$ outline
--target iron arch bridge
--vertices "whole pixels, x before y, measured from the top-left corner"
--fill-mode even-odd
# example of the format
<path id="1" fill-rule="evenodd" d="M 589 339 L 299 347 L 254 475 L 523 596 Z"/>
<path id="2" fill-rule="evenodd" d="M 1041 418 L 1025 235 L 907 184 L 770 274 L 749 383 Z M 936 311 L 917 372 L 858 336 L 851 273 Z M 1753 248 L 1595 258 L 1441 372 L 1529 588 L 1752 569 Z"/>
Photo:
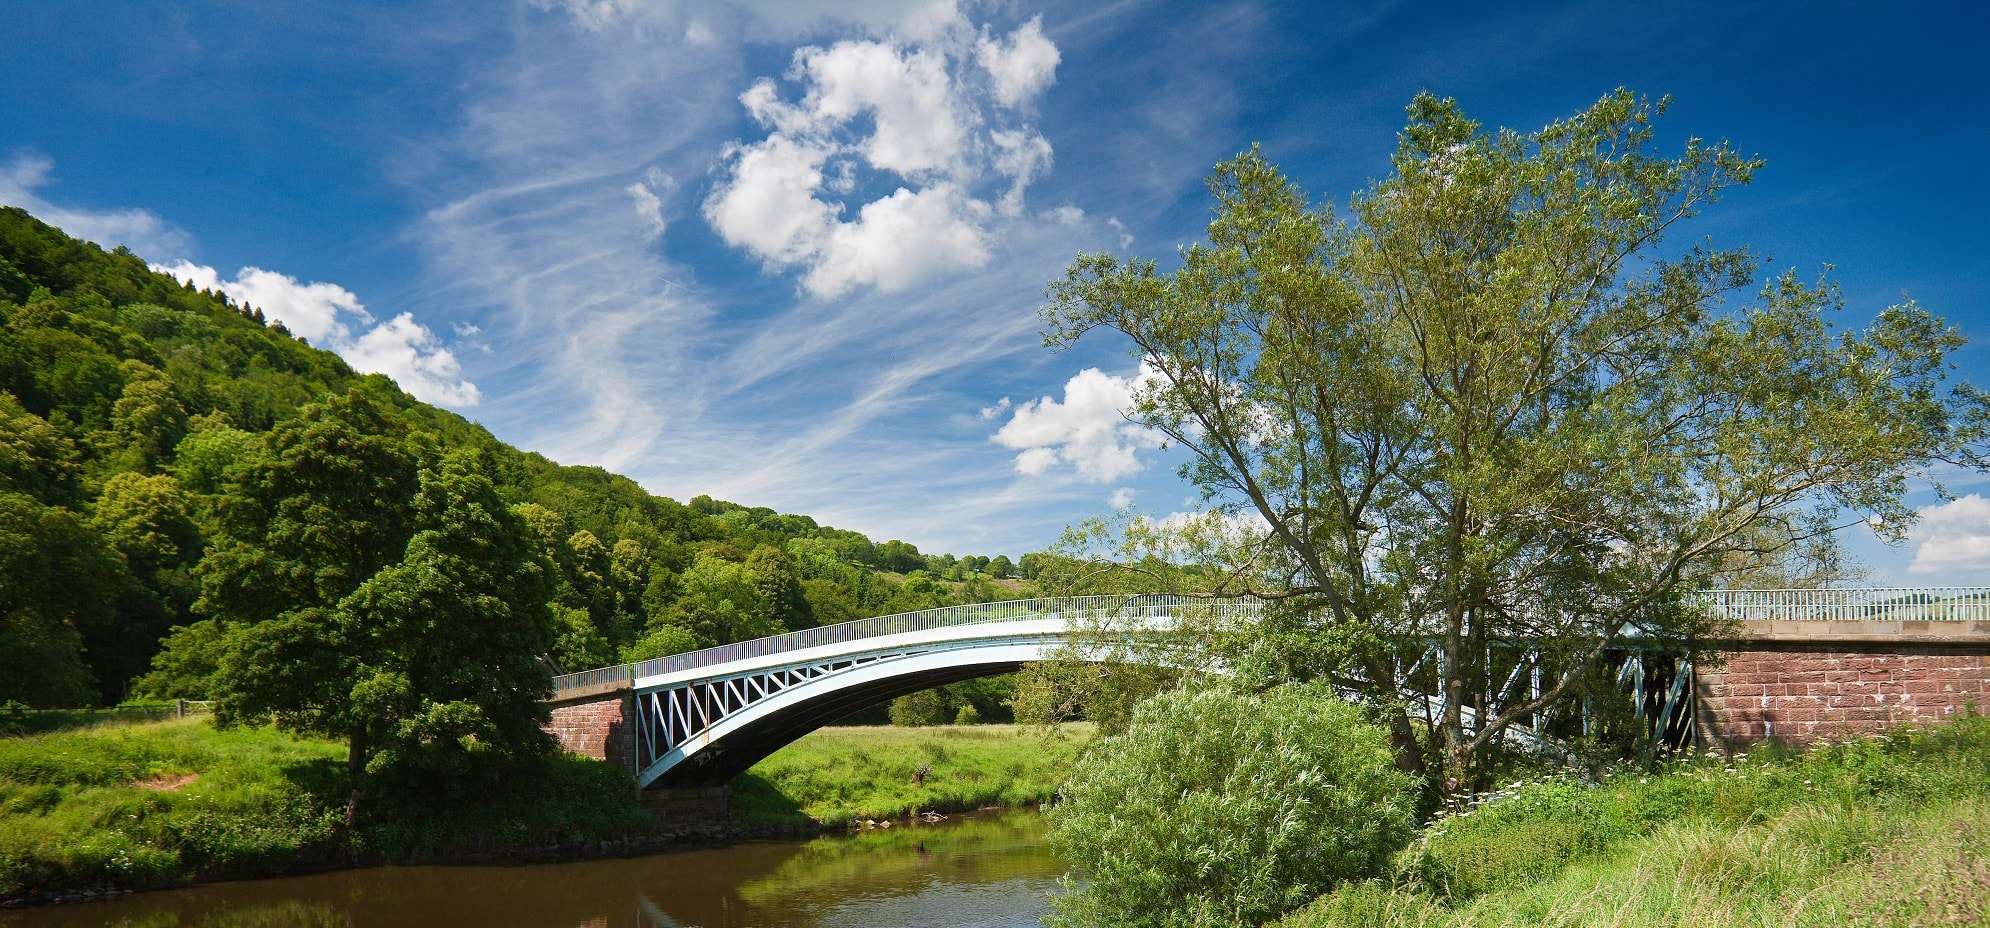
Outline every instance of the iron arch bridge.
<path id="1" fill-rule="evenodd" d="M 1164 595 L 1112 595 L 1017 600 L 957 606 L 858 620 L 555 678 L 554 701 L 573 701 L 594 694 L 629 693 L 634 703 L 625 734 L 640 788 L 720 786 L 793 739 L 869 705 L 947 683 L 1013 671 L 1026 663 L 1064 656 L 1089 657 L 1082 649 L 1065 648 L 1082 628 L 1165 628 L 1192 615 L 1217 621 L 1247 622 L 1264 613 L 1266 602 L 1252 598 L 1213 599 Z M 1723 591 L 1700 594 L 1703 604 L 1733 620 L 1868 620 L 1911 613 L 1933 619 L 1976 617 L 1990 609 L 1990 597 L 1976 592 L 1964 604 L 1945 596 L 1886 596 L 1887 590 Z M 1615 658 L 1615 677 L 1656 734 L 1677 744 L 1692 737 L 1692 667 L 1681 659 L 1632 649 Z M 1540 693 L 1544 666 L 1539 656 L 1523 647 L 1506 647 L 1486 660 L 1491 692 L 1502 703 Z M 1535 719 L 1510 734 L 1524 744 L 1548 745 Z M 1437 717 L 1443 708 L 1433 697 L 1407 692 L 1403 696 Z M 1423 661 L 1437 661 L 1434 647 L 1411 666 L 1399 668 L 1399 678 L 1414 679 Z M 1471 706 L 1463 709 L 1468 727 L 1475 723 Z"/>

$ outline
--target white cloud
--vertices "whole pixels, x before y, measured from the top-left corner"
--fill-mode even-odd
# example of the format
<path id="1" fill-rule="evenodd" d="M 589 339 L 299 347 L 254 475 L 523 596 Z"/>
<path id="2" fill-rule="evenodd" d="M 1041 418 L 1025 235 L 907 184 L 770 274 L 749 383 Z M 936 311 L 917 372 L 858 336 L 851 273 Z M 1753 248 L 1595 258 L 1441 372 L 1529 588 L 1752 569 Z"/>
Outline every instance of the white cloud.
<path id="1" fill-rule="evenodd" d="M 958 78 L 975 36 L 951 3 L 922 7 L 886 36 L 799 48 L 784 78 L 802 90 L 792 101 L 773 78 L 756 80 L 737 99 L 767 136 L 728 146 L 718 182 L 704 203 L 703 215 L 723 240 L 760 258 L 770 270 L 799 269 L 803 289 L 820 298 L 837 298 L 868 287 L 887 294 L 986 265 L 1002 232 L 999 221 L 1021 218 L 1024 192 L 1052 163 L 1052 146 L 1032 126 L 995 126 L 986 99 L 998 89 Z M 1038 42 L 1054 51 L 1039 29 L 1026 27 L 993 55 L 1012 71 L 1008 48 L 1032 61 L 1041 58 Z M 866 202 L 847 202 L 845 198 L 864 189 L 893 191 Z M 859 163 L 872 175 L 860 178 Z"/>
<path id="2" fill-rule="evenodd" d="M 425 401 L 458 408 L 477 405 L 481 398 L 480 390 L 475 384 L 463 379 L 460 366 L 453 354 L 430 329 L 414 321 L 412 315 L 404 312 L 370 330 L 356 341 L 340 349 L 340 353 L 359 370 L 386 374 L 415 396 Z"/>
<path id="3" fill-rule="evenodd" d="M 638 6 L 635 0 L 529 0 L 533 6 L 543 11 L 552 12 L 557 11 L 567 13 L 585 28 L 598 31 L 623 20 Z"/>
<path id="4" fill-rule="evenodd" d="M 1040 15 L 1019 26 L 1005 41 L 983 35 L 977 46 L 978 61 L 991 78 L 996 102 L 1012 109 L 1028 102 L 1054 83 L 1056 69 L 1061 59 L 1058 49 L 1042 32 Z"/>
<path id="5" fill-rule="evenodd" d="M 990 258 L 988 234 L 975 222 L 987 208 L 951 184 L 939 184 L 915 192 L 901 187 L 888 196 L 864 205 L 856 221 L 834 223 L 821 247 L 820 256 L 803 279 L 804 285 L 817 296 L 839 296 L 862 286 L 873 286 L 886 293 L 903 291 L 949 271 L 982 267 Z"/>
<path id="6" fill-rule="evenodd" d="M 1124 415 L 1150 372 L 1144 367 L 1131 376 L 1112 376 L 1092 367 L 1082 370 L 1065 383 L 1063 401 L 1047 396 L 1022 403 L 990 440 L 1018 451 L 1015 470 L 1024 475 L 1043 475 L 1059 464 L 1070 464 L 1080 475 L 1100 483 L 1113 481 L 1143 469 L 1137 452 L 1160 447 L 1160 435 L 1129 422 Z"/>
<path id="7" fill-rule="evenodd" d="M 242 267 L 232 279 L 224 279 L 215 268 L 181 259 L 170 265 L 151 265 L 154 270 L 191 283 L 198 289 L 219 291 L 236 304 L 255 306 L 268 318 L 324 348 L 337 352 L 358 371 L 385 373 L 414 396 L 427 402 L 459 408 L 476 405 L 482 399 L 479 387 L 463 378 L 459 362 L 439 338 L 406 312 L 373 326 L 355 338 L 354 324 L 363 327 L 375 320 L 353 292 L 328 282 L 302 282 L 286 274 L 255 267 Z M 458 334 L 473 334 L 478 331 L 474 325 L 458 325 Z"/>
<path id="8" fill-rule="evenodd" d="M 1115 489 L 1108 498 L 1107 503 L 1109 507 L 1116 510 L 1125 509 L 1132 506 L 1136 495 L 1134 489 L 1127 487 L 1120 487 Z"/>
<path id="9" fill-rule="evenodd" d="M 1013 405 L 1010 397 L 1004 396 L 995 403 L 981 408 L 979 412 L 979 418 L 984 421 L 990 421 L 1005 412 Z"/>
<path id="10" fill-rule="evenodd" d="M 44 198 L 39 192 L 52 182 L 53 160 L 34 152 L 18 152 L 0 171 L 0 205 L 18 206 L 72 236 L 92 241 L 106 248 L 123 245 L 143 257 L 180 256 L 191 251 L 192 237 L 149 210 L 133 208 L 102 210 L 92 210 L 59 205 Z"/>
<path id="11" fill-rule="evenodd" d="M 1972 493 L 1941 504 L 1923 507 L 1919 511 L 1919 518 L 1909 533 L 1909 540 L 1915 544 L 1914 556 L 1906 571 L 1913 574 L 1978 574 L 1990 572 L 1990 500 L 1981 495 Z"/>
<path id="12" fill-rule="evenodd" d="M 675 189 L 675 181 L 668 174 L 653 169 L 645 180 L 631 184 L 624 190 L 631 198 L 636 213 L 645 231 L 647 238 L 653 241 L 661 237 L 668 228 L 661 195 Z"/>
<path id="13" fill-rule="evenodd" d="M 288 275 L 252 266 L 241 268 L 233 280 L 223 280 L 214 268 L 181 259 L 170 265 L 153 265 L 153 269 L 184 281 L 190 281 L 199 289 L 221 291 L 236 303 L 260 308 L 267 318 L 283 323 L 290 331 L 314 342 L 334 344 L 349 341 L 347 326 L 341 316 L 351 316 L 364 323 L 372 319 L 355 294 L 336 284 L 321 282 L 304 283 Z"/>
<path id="14" fill-rule="evenodd" d="M 942 51 L 902 48 L 888 42 L 846 41 L 827 48 L 805 48 L 798 51 L 791 77 L 810 86 L 797 112 L 776 101 L 772 107 L 788 110 L 787 118 L 762 118 L 763 124 L 789 132 L 799 128 L 827 131 L 866 115 L 872 118 L 871 132 L 856 144 L 871 167 L 909 177 L 952 172 L 967 143 L 965 120 Z"/>

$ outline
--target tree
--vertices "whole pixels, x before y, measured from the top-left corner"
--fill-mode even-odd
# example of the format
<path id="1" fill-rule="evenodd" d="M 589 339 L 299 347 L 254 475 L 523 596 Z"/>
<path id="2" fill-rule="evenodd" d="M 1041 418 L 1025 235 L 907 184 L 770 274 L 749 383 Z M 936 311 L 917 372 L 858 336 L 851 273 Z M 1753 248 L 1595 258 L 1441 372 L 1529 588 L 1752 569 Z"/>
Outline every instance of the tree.
<path id="1" fill-rule="evenodd" d="M 784 629 L 795 630 L 813 627 L 817 624 L 810 602 L 799 579 L 793 562 L 783 550 L 769 545 L 762 545 L 753 550 L 746 563 L 756 579 L 759 589 L 771 604 L 774 620 Z"/>
<path id="2" fill-rule="evenodd" d="M 1005 555 L 997 555 L 990 560 L 987 566 L 987 572 L 999 579 L 1006 579 L 1014 574 L 1015 568 L 1010 559 Z"/>
<path id="3" fill-rule="evenodd" d="M 878 555 L 885 569 L 904 573 L 908 573 L 922 569 L 926 564 L 915 545 L 896 539 L 885 542 L 877 546 Z"/>
<path id="4" fill-rule="evenodd" d="M 1450 101 L 1419 95 L 1393 157 L 1393 173 L 1354 200 L 1347 218 L 1316 208 L 1255 149 L 1217 166 L 1209 243 L 1184 249 L 1178 269 L 1163 274 L 1155 262 L 1084 254 L 1051 289 L 1047 340 L 1063 346 L 1098 328 L 1128 336 L 1142 361 L 1132 419 L 1187 452 L 1183 473 L 1211 499 L 1214 518 L 1184 529 L 1136 521 L 1115 532 L 1080 531 L 1078 548 L 1106 543 L 1121 564 L 1161 555 L 1197 565 L 1196 591 L 1257 593 L 1276 601 L 1264 622 L 1204 637 L 1246 680 L 1322 679 L 1360 690 L 1385 708 L 1400 759 L 1412 770 L 1440 760 L 1454 789 L 1467 786 L 1482 750 L 1518 720 L 1574 701 L 1627 634 L 1690 654 L 1706 626 L 1679 595 L 1866 518 L 1893 535 L 1913 516 L 1903 500 L 1907 477 L 1938 461 L 1983 467 L 1985 396 L 1946 377 L 1959 334 L 1912 302 L 1883 310 L 1860 332 L 1833 331 L 1838 291 L 1785 273 L 1743 306 L 1760 264 L 1747 249 L 1660 249 L 1668 233 L 1753 175 L 1761 162 L 1693 139 L 1672 157 L 1657 152 L 1651 123 L 1666 107 L 1621 90 L 1538 132 L 1485 132 Z M 1517 642 L 1549 656 L 1540 696 L 1500 688 Z M 1422 718 L 1399 694 L 1414 683 L 1442 696 L 1442 715 Z M 1412 681 L 1401 672 L 1435 645 L 1434 679 Z"/>
<path id="5" fill-rule="evenodd" d="M 72 503 L 79 492 L 75 445 L 44 419 L 26 410 L 12 394 L 0 390 L 0 488 L 11 488 L 52 506 Z"/>
<path id="6" fill-rule="evenodd" d="M 233 427 L 225 414 L 217 414 L 193 417 L 189 424 L 189 431 L 175 448 L 172 471 L 189 491 L 202 494 L 217 494 L 223 491 L 230 468 L 252 457 L 258 438 L 252 433 Z"/>
<path id="7" fill-rule="evenodd" d="M 403 553 L 413 529 L 412 507 L 420 469 L 431 454 L 429 437 L 416 434 L 357 387 L 344 395 L 304 407 L 268 433 L 258 456 L 241 464 L 219 507 L 220 531 L 198 569 L 203 591 L 196 608 L 205 614 L 233 622 L 258 622 L 307 608 L 329 609 Z"/>
<path id="8" fill-rule="evenodd" d="M 419 489 L 408 508 L 414 532 L 401 556 L 332 606 L 307 605 L 232 631 L 223 663 L 215 715 L 223 725 L 268 718 L 286 730 L 343 738 L 348 743 L 348 824 L 356 820 L 368 781 L 408 770 L 463 776 L 474 757 L 487 765 L 532 756 L 545 749 L 543 698 L 550 692 L 550 674 L 539 658 L 554 646 L 555 628 L 548 608 L 550 567 L 518 520 L 467 455 L 453 454 L 419 474 Z"/>
<path id="9" fill-rule="evenodd" d="M 679 595 L 662 619 L 652 619 L 651 628 L 664 624 L 681 626 L 695 633 L 702 641 L 719 644 L 770 636 L 787 630 L 774 619 L 774 605 L 761 590 L 754 575 L 743 565 L 731 561 L 702 556 L 678 578 Z"/>
<path id="10" fill-rule="evenodd" d="M 203 619 L 173 628 L 164 638 L 158 651 L 151 659 L 151 670 L 134 681 L 133 690 L 137 695 L 159 699 L 209 700 L 219 687 L 220 666 L 227 649 L 227 626 L 219 620 Z"/>
<path id="11" fill-rule="evenodd" d="M 111 431 L 114 443 L 132 454 L 139 469 L 147 469 L 164 460 L 181 440 L 187 428 L 186 410 L 163 373 L 142 362 L 127 359 L 122 366 L 127 378 L 118 401 L 114 402 L 111 419 Z"/>
<path id="12" fill-rule="evenodd" d="M 1048 812 L 1054 845 L 1088 877 L 1083 885 L 1056 898 L 1055 926 L 1258 926 L 1305 904 L 1341 882 L 1378 875 L 1413 832 L 1414 780 L 1394 766 L 1386 732 L 1362 719 L 1360 709 L 1332 697 L 1325 688 L 1286 685 L 1252 695 L 1221 689 L 1170 691 L 1141 704 L 1128 731 L 1102 739 L 1090 749 Z"/>
<path id="13" fill-rule="evenodd" d="M 626 664 L 698 650 L 709 645 L 688 628 L 669 624 L 658 624 L 651 627 L 644 636 L 623 649 L 620 654 L 620 660 Z"/>
<path id="14" fill-rule="evenodd" d="M 949 708 L 941 691 L 937 689 L 928 689 L 894 698 L 890 703 L 888 713 L 891 722 L 894 726 L 915 727 L 933 726 L 945 724 L 949 717 Z"/>
<path id="15" fill-rule="evenodd" d="M 67 510 L 45 505 L 16 492 L 0 492 L 0 702 L 19 701 L 38 706 L 70 706 L 86 704 L 95 693 L 90 669 L 84 660 L 83 634 L 112 627 L 116 615 L 114 597 L 125 582 L 117 556 Z"/>
<path id="16" fill-rule="evenodd" d="M 190 569 L 202 553 L 202 539 L 193 519 L 193 502 L 173 476 L 122 472 L 106 481 L 88 526 L 123 559 L 129 580 L 120 591 L 117 621 L 84 631 L 87 654 L 100 687 L 108 698 L 123 698 L 129 681 L 143 672 L 158 649 L 160 639 L 174 625 L 187 621 L 198 590 Z"/>

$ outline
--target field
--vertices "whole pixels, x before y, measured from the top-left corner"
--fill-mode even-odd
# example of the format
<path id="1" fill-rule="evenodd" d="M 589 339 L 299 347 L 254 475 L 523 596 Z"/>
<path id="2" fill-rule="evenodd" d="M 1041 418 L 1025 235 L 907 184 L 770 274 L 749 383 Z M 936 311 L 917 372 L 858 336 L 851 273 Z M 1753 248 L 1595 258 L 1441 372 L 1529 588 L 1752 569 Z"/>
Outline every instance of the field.
<path id="1" fill-rule="evenodd" d="M 1093 732 L 1090 724 L 1069 724 L 1049 733 L 1020 725 L 911 727 L 830 727 L 811 733 L 756 765 L 735 786 L 731 801 L 734 815 L 750 821 L 799 815 L 828 824 L 899 817 L 917 811 L 958 811 L 991 805 L 1020 806 L 1049 800 Z"/>
<path id="2" fill-rule="evenodd" d="M 1520 784 L 1472 812 L 1431 826 L 1399 859 L 1393 879 L 1344 887 L 1282 923 L 1282 928 L 1485 928 L 1493 926 L 1899 926 L 1990 925 L 1990 719 L 1970 717 L 1945 726 L 1794 754 L 1767 748 L 1737 761 L 1701 758 L 1656 775 L 1622 772 L 1593 783 L 1566 776 Z"/>

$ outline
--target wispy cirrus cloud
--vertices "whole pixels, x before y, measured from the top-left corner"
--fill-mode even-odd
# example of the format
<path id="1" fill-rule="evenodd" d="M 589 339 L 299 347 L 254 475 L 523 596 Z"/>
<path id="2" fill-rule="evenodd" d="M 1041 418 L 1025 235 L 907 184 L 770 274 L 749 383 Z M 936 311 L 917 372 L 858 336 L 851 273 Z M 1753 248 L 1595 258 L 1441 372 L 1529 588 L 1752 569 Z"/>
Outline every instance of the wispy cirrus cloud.
<path id="1" fill-rule="evenodd" d="M 424 255 L 432 302 L 467 307 L 500 369 L 479 375 L 494 430 L 563 462 L 606 465 L 679 499 L 706 492 L 931 546 L 1014 546 L 1017 527 L 1059 505 L 1097 492 L 1037 489 L 1028 501 L 980 426 L 946 419 L 979 391 L 991 365 L 1041 362 L 1035 313 L 1043 286 L 1077 252 L 1113 236 L 1077 208 L 1029 208 L 1025 189 L 1050 171 L 1051 141 L 1027 121 L 1027 101 L 1053 87 L 1041 26 L 972 24 L 949 2 L 858 9 L 772 10 L 752 5 L 681 10 L 665 4 L 540 3 L 517 23 L 511 51 L 472 76 L 463 126 L 400 179 L 435 202 L 409 234 Z M 1006 105 L 976 51 L 983 38 L 1023 56 Z M 792 42 L 791 68 L 774 77 L 740 69 L 743 45 Z M 826 23 L 835 42 L 810 41 Z"/>

